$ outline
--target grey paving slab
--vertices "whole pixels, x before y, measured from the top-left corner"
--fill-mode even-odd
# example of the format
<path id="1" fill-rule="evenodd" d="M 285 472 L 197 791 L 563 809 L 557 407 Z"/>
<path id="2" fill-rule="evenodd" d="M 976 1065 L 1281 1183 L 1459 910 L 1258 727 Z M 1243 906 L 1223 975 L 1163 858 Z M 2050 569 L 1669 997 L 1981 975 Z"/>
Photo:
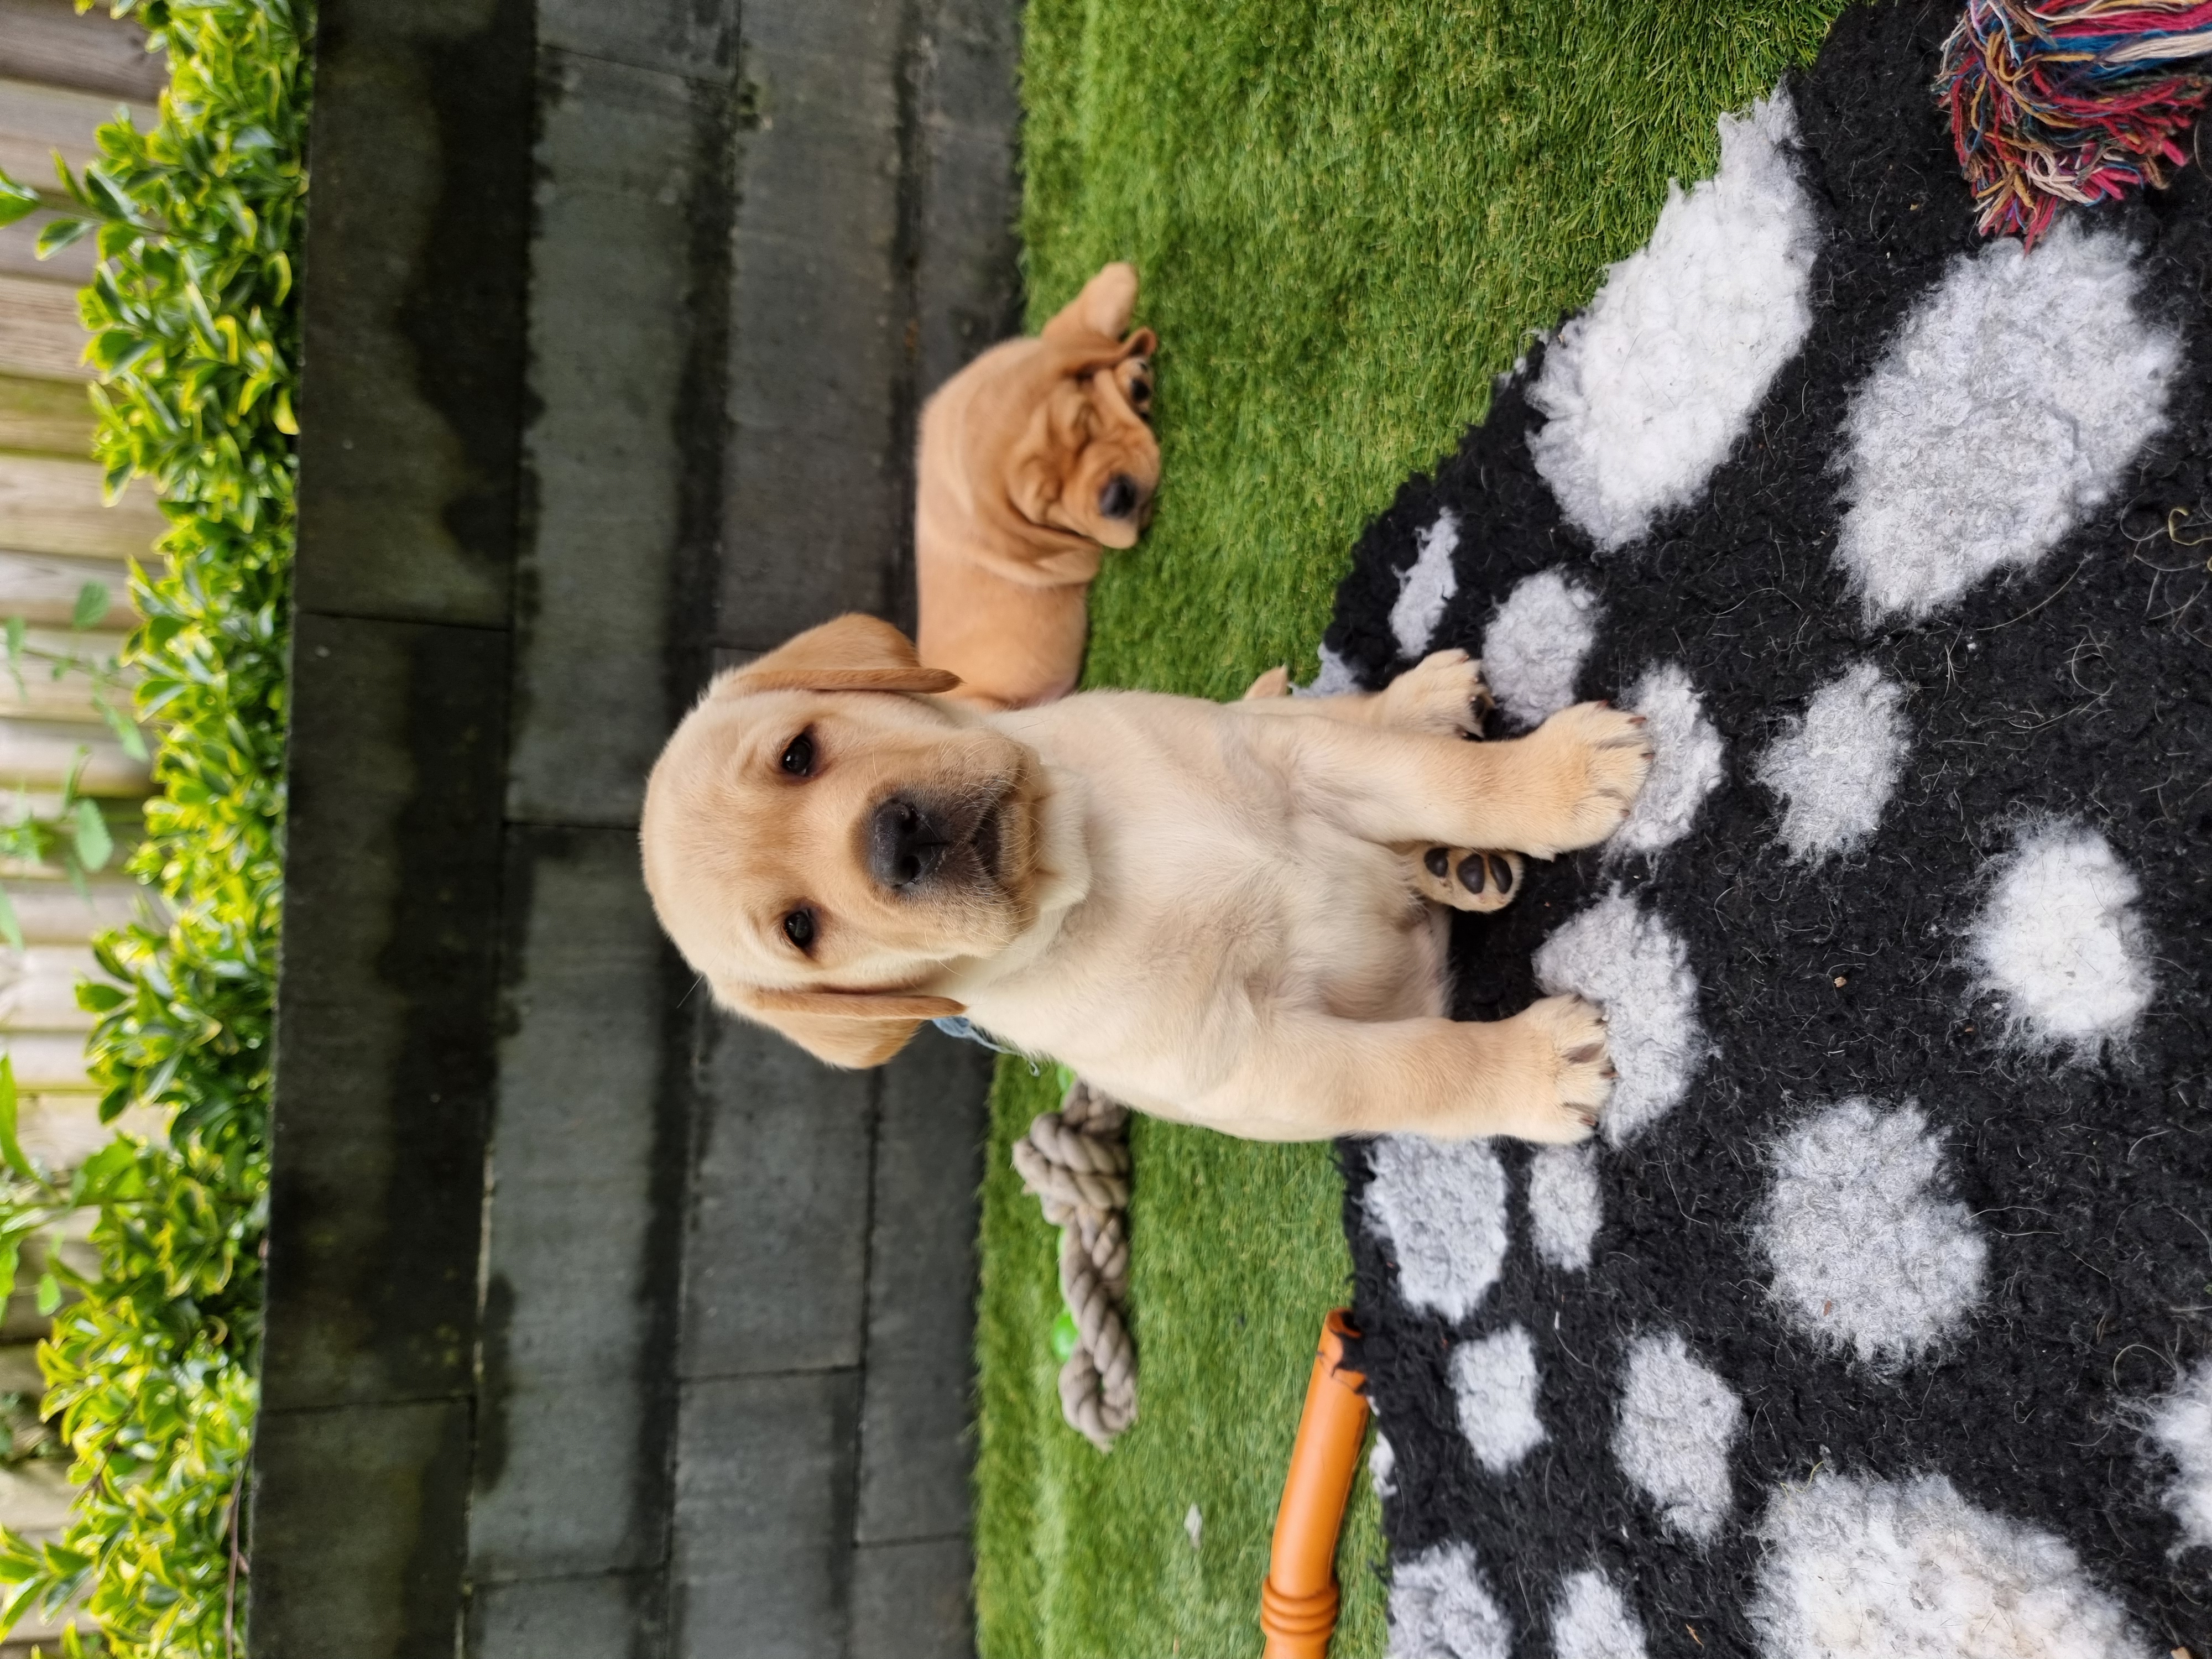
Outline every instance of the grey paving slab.
<path id="1" fill-rule="evenodd" d="M 1020 331 L 1023 319 L 1017 228 L 1019 204 L 1018 167 L 1019 8 L 1003 0 L 926 0 L 922 7 L 917 101 L 921 153 L 915 280 L 919 386 L 925 396 L 987 346 Z"/>
<path id="2" fill-rule="evenodd" d="M 686 387 L 702 325 L 692 226 L 697 215 L 720 215 L 726 186 L 719 118 L 703 105 L 726 97 L 677 76 L 559 52 L 543 57 L 535 231 L 531 252 L 529 390 L 533 413 L 524 440 L 532 507 L 517 589 L 518 666 L 507 811 L 517 820 L 572 823 L 635 824 L 646 775 L 681 702 L 671 684 L 672 604 L 684 545 L 684 490 L 695 464 L 720 473 L 720 429 L 688 430 Z"/>
<path id="3" fill-rule="evenodd" d="M 456 1644 L 464 1543 L 460 1507 L 446 1500 L 467 1464 L 470 1412 L 462 1402 L 309 1411 L 264 1410 L 257 1425 L 252 1520 L 252 1602 L 246 1648 L 258 1659 L 452 1659 Z"/>
<path id="4" fill-rule="evenodd" d="M 897 142 L 903 6 L 872 0 L 852 5 L 806 7 L 787 0 L 771 0 L 771 3 L 747 9 L 743 61 L 744 110 L 750 133 L 740 175 L 781 198 L 787 167 L 781 154 L 794 143 L 837 134 Z M 824 204 L 833 220 L 839 204 Z M 789 224 L 786 208 L 775 216 Z"/>
<path id="5" fill-rule="evenodd" d="M 903 459 L 886 443 L 864 447 L 864 441 L 755 426 L 745 433 L 732 497 L 732 515 L 748 527 L 725 562 L 718 613 L 718 641 L 730 647 L 763 652 L 834 616 L 857 610 L 890 617 L 904 600 L 904 587 L 887 562 L 903 531 Z M 775 369 L 804 379 L 805 348 L 794 346 Z M 799 284 L 810 280 L 805 270 L 793 268 L 788 280 Z"/>
<path id="6" fill-rule="evenodd" d="M 857 1539 L 865 1543 L 963 1534 L 968 1523 L 972 1443 L 974 1310 L 977 1289 L 976 1237 L 992 1054 L 983 1048 L 927 1030 L 884 1070 L 876 1146 Z"/>
<path id="7" fill-rule="evenodd" d="M 624 1573 L 476 1585 L 471 1600 L 465 1659 L 635 1659 L 665 1650 L 665 1584 L 659 1573 Z"/>
<path id="8" fill-rule="evenodd" d="M 532 112 L 532 19 L 528 0 L 328 0 L 319 13 L 313 134 L 316 193 L 306 240 L 298 604 L 305 610 L 349 615 L 504 625 L 514 547 Z"/>
<path id="9" fill-rule="evenodd" d="M 484 1400 L 477 1445 L 469 1531 L 471 1578 L 480 1583 L 499 1583 L 559 1573 L 650 1569 L 664 1557 L 667 1525 L 665 1462 L 647 1463 L 648 1453 L 665 1458 L 665 1432 L 672 1413 L 660 1399 L 645 1400 L 638 1380 L 572 1374 L 538 1388 L 518 1388 Z"/>
<path id="10" fill-rule="evenodd" d="M 567 1575 L 655 1565 L 662 1558 L 672 1402 L 674 1295 L 680 1249 L 679 1197 L 689 1158 L 688 1097 L 682 1054 L 667 1053 L 670 962 L 638 876 L 635 836 L 623 830 L 511 830 L 506 889 L 511 923 L 489 1170 L 490 1192 L 471 1555 L 476 1581 Z"/>
<path id="11" fill-rule="evenodd" d="M 1023 331 L 1024 290 L 1010 261 L 1017 246 L 1013 227 L 1017 200 L 1012 151 L 1001 139 L 939 128 L 923 132 L 929 187 L 916 267 L 920 295 L 917 381 L 925 397 L 988 347 Z"/>
<path id="12" fill-rule="evenodd" d="M 507 670 L 505 635 L 478 630 L 298 615 L 295 625 L 286 905 L 276 1036 L 269 1315 L 262 1396 L 271 1409 L 461 1395 L 471 1385 L 485 1126 L 493 1079 L 501 841 L 499 802 Z"/>
<path id="13" fill-rule="evenodd" d="M 861 611 L 897 620 L 912 607 L 903 584 L 884 568 L 883 550 L 899 538 L 899 509 L 892 492 L 875 489 L 868 473 L 838 455 L 836 443 L 796 434 L 763 442 L 757 434 L 748 460 L 776 477 L 775 487 L 754 492 L 752 525 L 763 544 L 772 543 L 799 550 L 777 559 L 773 570 L 764 565 L 758 581 L 726 586 L 719 611 L 719 638 L 760 652 L 773 648 L 802 630 L 847 611 Z M 887 454 L 880 459 L 885 474 L 896 470 Z M 811 568 L 797 568 L 802 557 L 812 560 Z"/>
<path id="14" fill-rule="evenodd" d="M 718 1380 L 688 1384 L 684 1392 L 678 1466 L 672 1601 L 676 1610 L 674 1654 L 686 1659 L 843 1659 L 849 1615 L 858 1376 L 849 1370 Z"/>
<path id="15" fill-rule="evenodd" d="M 690 1233 L 685 1248 L 683 1375 L 701 1377 L 854 1366 L 862 1358 L 875 1074 L 831 1070 L 771 1031 L 714 1012 L 699 1079 L 700 1152 L 692 1185 Z"/>
<path id="16" fill-rule="evenodd" d="M 972 1553 L 964 1534 L 943 1539 L 861 1546 L 854 1557 L 851 1627 L 848 1659 L 972 1659 L 975 1650 L 971 1607 Z"/>
<path id="17" fill-rule="evenodd" d="M 906 41 L 905 0 L 837 0 L 837 3 L 807 3 L 807 0 L 757 0 L 743 9 L 743 53 L 745 75 L 751 78 L 757 64 L 767 54 L 811 56 L 830 65 L 846 64 L 846 81 L 858 96 L 870 96 L 899 70 Z"/>
<path id="18" fill-rule="evenodd" d="M 923 126 L 950 127 L 993 139 L 1010 155 L 1017 150 L 1020 118 L 1018 82 L 1022 15 L 1021 7 L 1004 0 L 920 0 L 918 10 L 919 118 Z"/>
<path id="19" fill-rule="evenodd" d="M 744 108 L 741 121 L 730 321 L 731 434 L 717 643 L 765 649 L 802 628 L 850 608 L 887 611 L 897 602 L 909 486 L 910 374 L 906 337 L 910 297 L 902 265 L 901 188 L 910 166 L 902 146 L 899 94 L 906 30 L 892 0 L 856 0 L 837 6 L 777 0 L 746 9 L 744 24 Z"/>
<path id="20" fill-rule="evenodd" d="M 889 238 L 869 254 L 870 268 L 834 270 L 808 238 L 763 228 L 748 215 L 737 229 L 732 412 L 738 450 L 733 465 L 738 482 L 744 482 L 745 445 L 757 432 L 855 444 L 855 455 L 845 461 L 850 477 L 872 478 L 890 436 L 890 371 L 901 366 L 891 316 L 900 302 L 890 273 Z M 804 147 L 817 176 L 790 186 L 810 201 L 835 204 L 860 174 L 879 167 L 881 160 L 839 135 L 808 141 Z M 775 307 L 775 327 L 769 329 L 760 289 L 786 289 Z M 885 191 L 879 202 L 887 222 L 893 204 Z M 872 549 L 879 562 L 886 550 Z"/>
<path id="21" fill-rule="evenodd" d="M 256 1656 L 808 1656 L 925 1659 L 972 1651 L 966 1535 L 975 1215 L 988 1055 L 930 1038 L 884 1073 L 833 1073 L 771 1033 L 728 1019 L 672 967 L 636 877 L 638 787 L 665 730 L 708 672 L 850 608 L 911 620 L 908 527 L 916 394 L 1017 325 L 1012 0 L 325 0 L 318 44 L 317 208 L 309 237 L 290 896 L 280 1018 L 266 1408 L 254 1538 Z"/>
<path id="22" fill-rule="evenodd" d="M 538 38 L 541 45 L 704 81 L 726 81 L 734 70 L 738 0 L 538 0 Z"/>

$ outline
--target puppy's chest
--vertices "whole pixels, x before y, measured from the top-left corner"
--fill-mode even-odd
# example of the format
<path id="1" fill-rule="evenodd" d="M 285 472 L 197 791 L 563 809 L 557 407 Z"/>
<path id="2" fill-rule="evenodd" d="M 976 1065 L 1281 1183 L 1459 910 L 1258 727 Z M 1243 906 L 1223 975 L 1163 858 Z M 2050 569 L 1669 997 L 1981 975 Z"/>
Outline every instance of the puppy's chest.
<path id="1" fill-rule="evenodd" d="M 1419 975 L 1428 970 L 1410 936 L 1426 933 L 1426 908 L 1413 893 L 1401 855 L 1358 839 L 1300 804 L 1294 791 L 1252 787 L 1232 794 L 1189 796 L 1176 810 L 1118 826 L 1100 863 L 1120 930 L 1143 937 L 1149 958 L 1162 964 L 1187 962 L 1219 989 L 1330 999 L 1329 983 L 1341 974 L 1369 985 L 1403 969 Z"/>
<path id="2" fill-rule="evenodd" d="M 1310 799 L 1289 745 L 1255 745 L 1249 726 L 1209 706 L 1134 693 L 1067 702 L 1026 718 L 1052 761 L 1084 776 L 1089 801 L 1084 821 L 1091 873 L 1089 894 L 1037 970 L 1000 988 L 1039 1012 L 1064 1013 L 1071 995 L 1109 1025 L 1115 1015 L 1176 1026 L 1282 1001 L 1358 1018 L 1395 1018 L 1441 1005 L 1442 954 L 1430 908 L 1417 897 L 1407 854 L 1358 839 Z"/>

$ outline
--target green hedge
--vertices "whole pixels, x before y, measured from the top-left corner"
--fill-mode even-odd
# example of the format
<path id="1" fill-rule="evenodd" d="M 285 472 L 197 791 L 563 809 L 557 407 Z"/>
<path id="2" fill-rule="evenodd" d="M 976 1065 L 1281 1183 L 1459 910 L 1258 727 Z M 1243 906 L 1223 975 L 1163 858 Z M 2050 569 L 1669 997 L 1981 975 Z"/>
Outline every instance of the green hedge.
<path id="1" fill-rule="evenodd" d="M 107 1120 L 136 1103 L 173 1113 L 166 1143 L 122 1136 L 64 1182 L 29 1165 L 15 1142 L 13 1082 L 0 1077 L 0 1146 L 9 1175 L 0 1204 L 0 1264 L 12 1279 L 18 1248 L 75 1207 L 96 1206 L 97 1272 L 79 1275 L 54 1262 L 41 1298 L 72 1291 L 40 1353 L 47 1397 L 85 1489 L 60 1546 L 0 1540 L 0 1583 L 10 1587 L 2 1625 L 82 1592 L 115 1653 L 219 1656 L 242 1650 L 246 1580 L 240 1555 L 256 1395 L 268 1178 L 269 1051 L 281 893 L 289 563 L 293 544 L 298 313 L 295 274 L 304 219 L 312 12 L 290 0 L 113 0 L 167 52 L 172 82 L 152 132 L 120 121 L 100 129 L 99 160 L 64 185 L 77 212 L 48 227 L 46 244 L 96 235 L 102 263 L 81 302 L 98 369 L 96 449 L 112 490 L 135 477 L 153 482 L 169 519 L 167 574 L 131 582 L 143 619 L 125 653 L 139 674 L 138 713 L 158 735 L 145 838 L 129 868 L 167 901 L 167 923 L 131 926 L 98 942 L 99 962 L 115 983 L 82 985 L 79 1000 L 100 1017 L 88 1048 Z"/>

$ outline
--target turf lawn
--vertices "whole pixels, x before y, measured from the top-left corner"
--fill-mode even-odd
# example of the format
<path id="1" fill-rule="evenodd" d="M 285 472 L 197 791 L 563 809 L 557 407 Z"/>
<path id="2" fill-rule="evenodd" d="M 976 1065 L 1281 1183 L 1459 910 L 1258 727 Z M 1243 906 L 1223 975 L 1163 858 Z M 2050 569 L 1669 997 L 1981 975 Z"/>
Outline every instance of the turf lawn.
<path id="1" fill-rule="evenodd" d="M 1716 117 L 1769 90 L 1784 68 L 1808 58 L 1844 0 L 1030 0 L 1024 56 L 1026 259 L 1034 327 L 1109 258 L 1135 260 L 1145 281 L 1138 317 L 1157 329 L 1164 483 L 1153 525 L 1135 552 L 1112 556 L 1094 593 L 1087 681 L 1229 698 L 1277 662 L 1306 678 L 1350 545 L 1405 476 L 1450 448 L 1529 335 L 1588 301 L 1607 266 L 1646 239 L 1671 179 L 1705 177 L 1717 161 Z M 1258 1654 L 1257 1601 L 1275 1502 L 1322 1316 L 1349 1296 L 1340 1181 L 1328 1146 L 1266 1147 L 1141 1120 L 1133 1127 L 1133 1323 L 1139 1351 L 1140 1421 L 1105 1457 L 1060 1423 L 1048 1330 L 1058 1310 L 1052 1236 L 1009 1169 L 1006 1149 L 1033 1115 L 1054 1104 L 1052 1070 L 1001 1061 L 983 1213 L 976 1596 L 982 1651 L 992 1659 L 1154 1659 Z M 1338 1562 L 1346 1599 L 1336 1655 L 1379 1656 L 1386 1646 L 1378 1506 L 1363 1473 Z M 1204 1516 L 1198 1547 L 1184 1529 L 1193 1504 Z"/>

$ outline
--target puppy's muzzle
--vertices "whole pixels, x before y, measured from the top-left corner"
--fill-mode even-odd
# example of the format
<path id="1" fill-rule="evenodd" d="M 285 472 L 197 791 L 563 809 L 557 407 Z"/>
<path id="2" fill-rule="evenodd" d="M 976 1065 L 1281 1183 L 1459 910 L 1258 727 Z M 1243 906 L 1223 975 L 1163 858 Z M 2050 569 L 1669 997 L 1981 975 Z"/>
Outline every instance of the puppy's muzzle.
<path id="1" fill-rule="evenodd" d="M 1099 499 L 1099 510 L 1109 520 L 1125 520 L 1133 518 L 1145 502 L 1146 493 L 1134 480 L 1126 474 L 1115 474 L 1103 489 Z"/>
<path id="2" fill-rule="evenodd" d="M 883 885 L 896 891 L 909 888 L 933 875 L 952 842 L 939 825 L 915 803 L 895 796 L 877 806 L 870 819 L 867 841 L 867 861 L 872 876 Z"/>

